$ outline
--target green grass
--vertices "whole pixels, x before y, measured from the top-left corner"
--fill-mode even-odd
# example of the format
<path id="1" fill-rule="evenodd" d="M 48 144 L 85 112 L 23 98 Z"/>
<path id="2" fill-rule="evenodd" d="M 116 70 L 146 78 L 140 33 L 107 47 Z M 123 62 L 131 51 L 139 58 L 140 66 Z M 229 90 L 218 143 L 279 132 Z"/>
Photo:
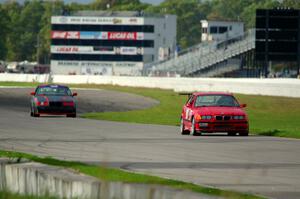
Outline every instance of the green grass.
<path id="1" fill-rule="evenodd" d="M 119 181 L 131 183 L 139 183 L 150 184 L 165 185 L 173 188 L 180 189 L 189 190 L 195 192 L 202 193 L 210 195 L 219 196 L 230 199 L 258 199 L 263 198 L 257 196 L 230 191 L 226 191 L 218 189 L 200 186 L 191 183 L 187 183 L 175 180 L 166 179 L 158 177 L 128 172 L 122 170 L 100 166 L 90 165 L 78 162 L 65 161 L 54 159 L 50 157 L 46 157 L 44 158 L 28 154 L 16 152 L 8 151 L 0 151 L 0 157 L 17 158 L 19 161 L 23 158 L 37 162 L 43 163 L 45 164 L 70 168 L 85 174 L 96 177 L 99 179 L 109 181 Z M 0 197 L 2 193 L 3 195 L 7 194 L 8 196 L 6 199 L 14 198 L 14 195 L 6 192 L 0 192 Z M 27 197 L 30 199 L 36 199 L 33 197 Z M 17 196 L 22 199 L 26 197 Z"/>
<path id="2" fill-rule="evenodd" d="M 45 197 L 29 196 L 25 196 L 17 194 L 11 193 L 7 191 L 0 191 L 0 199 L 59 199 L 55 197 L 51 197 L 43 196 Z"/>
<path id="3" fill-rule="evenodd" d="M 246 110 L 249 116 L 250 124 L 250 132 L 254 134 L 270 136 L 275 136 L 296 138 L 300 138 L 300 98 L 277 97 L 253 95 L 248 95 L 236 94 L 236 96 L 241 103 L 246 103 L 248 106 Z M 97 88 L 132 93 L 152 98 L 160 101 L 160 104 L 149 109 L 124 112 L 85 113 L 82 117 L 91 119 L 95 119 L 126 122 L 151 124 L 174 125 L 179 125 L 179 120 L 181 109 L 187 98 L 186 96 L 180 96 L 176 93 L 170 90 L 142 88 L 124 87 L 108 85 L 95 85 L 92 84 L 88 85 L 71 85 L 72 87 L 91 88 Z M 13 86 L 34 86 L 37 84 L 27 83 L 1 82 L 0 85 Z"/>

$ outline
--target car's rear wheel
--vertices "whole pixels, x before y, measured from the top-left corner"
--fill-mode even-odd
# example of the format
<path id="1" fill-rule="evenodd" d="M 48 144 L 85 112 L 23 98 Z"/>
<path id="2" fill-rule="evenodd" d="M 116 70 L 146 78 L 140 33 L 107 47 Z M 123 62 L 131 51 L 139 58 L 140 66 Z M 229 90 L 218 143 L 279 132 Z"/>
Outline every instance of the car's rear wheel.
<path id="1" fill-rule="evenodd" d="M 195 122 L 194 118 L 192 118 L 191 131 L 191 135 L 196 136 L 200 136 L 201 134 L 201 133 L 196 131 Z"/>
<path id="2" fill-rule="evenodd" d="M 185 127 L 184 123 L 183 118 L 181 118 L 180 125 L 180 131 L 182 135 L 189 135 L 190 133 L 190 131 L 186 130 L 185 131 Z"/>
<path id="3" fill-rule="evenodd" d="M 33 113 L 33 117 L 40 117 L 40 114 L 39 114 L 34 111 Z"/>

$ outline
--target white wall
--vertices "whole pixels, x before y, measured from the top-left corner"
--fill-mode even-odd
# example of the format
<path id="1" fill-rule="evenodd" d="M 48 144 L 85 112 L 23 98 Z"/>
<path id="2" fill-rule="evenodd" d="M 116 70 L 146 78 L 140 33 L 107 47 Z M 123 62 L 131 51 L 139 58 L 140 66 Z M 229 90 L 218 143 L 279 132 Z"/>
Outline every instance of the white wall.
<path id="1" fill-rule="evenodd" d="M 143 77 L 106 76 L 89 76 L 79 75 L 75 76 L 61 75 L 53 75 L 51 78 L 54 83 L 73 84 L 108 84 L 124 86 L 141 87 L 154 88 L 171 89 L 180 92 L 205 91 L 223 91 L 236 93 L 265 95 L 276 96 L 300 97 L 300 79 L 247 79 L 241 78 L 237 79 L 231 78 L 175 78 Z M 2 73 L 0 76 L 0 81 L 31 82 L 36 82 L 45 83 L 50 79 L 48 75 L 15 74 L 8 74 Z"/>

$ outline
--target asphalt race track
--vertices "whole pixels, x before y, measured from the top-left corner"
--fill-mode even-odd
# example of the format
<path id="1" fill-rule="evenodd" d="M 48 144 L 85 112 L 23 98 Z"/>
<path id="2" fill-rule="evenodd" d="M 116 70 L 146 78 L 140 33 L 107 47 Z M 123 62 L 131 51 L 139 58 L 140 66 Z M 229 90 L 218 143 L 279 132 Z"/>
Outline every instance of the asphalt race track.
<path id="1" fill-rule="evenodd" d="M 33 118 L 29 116 L 28 89 L 8 89 L 0 88 L 0 149 L 15 150 L 45 156 L 50 156 L 66 160 L 76 160 L 85 162 L 110 166 L 186 181 L 227 189 L 256 193 L 269 197 L 287 199 L 300 198 L 300 140 L 257 136 L 242 137 L 214 136 L 201 136 L 197 137 L 180 135 L 178 127 L 151 125 L 132 124 L 82 119 L 78 118 L 50 117 Z M 158 103 L 150 99 L 129 94 L 101 90 L 97 91 L 78 91 L 79 112 L 94 111 L 121 111 L 149 107 Z"/>

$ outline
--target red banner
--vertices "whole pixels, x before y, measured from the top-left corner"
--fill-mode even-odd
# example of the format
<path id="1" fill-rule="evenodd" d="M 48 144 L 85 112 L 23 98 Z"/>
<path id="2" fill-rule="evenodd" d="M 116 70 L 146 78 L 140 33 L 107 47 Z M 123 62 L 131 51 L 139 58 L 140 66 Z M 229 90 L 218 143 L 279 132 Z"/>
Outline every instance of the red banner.
<path id="1" fill-rule="evenodd" d="M 137 33 L 135 32 L 108 32 L 108 39 L 111 40 L 136 40 L 137 38 Z"/>
<path id="2" fill-rule="evenodd" d="M 80 37 L 80 32 L 76 31 L 52 31 L 51 34 L 51 38 L 54 39 L 79 39 Z"/>

